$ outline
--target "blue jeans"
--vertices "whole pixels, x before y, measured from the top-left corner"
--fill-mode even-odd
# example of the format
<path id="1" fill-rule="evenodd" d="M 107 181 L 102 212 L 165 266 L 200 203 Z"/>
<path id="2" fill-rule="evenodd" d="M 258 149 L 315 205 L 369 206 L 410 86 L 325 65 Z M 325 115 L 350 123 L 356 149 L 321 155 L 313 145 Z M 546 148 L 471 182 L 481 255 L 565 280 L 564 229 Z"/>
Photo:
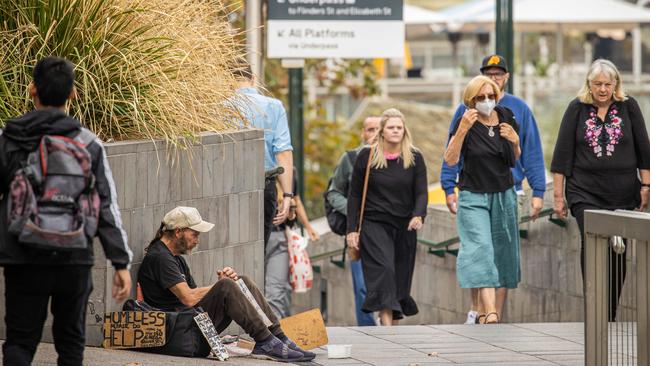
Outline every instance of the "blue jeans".
<path id="1" fill-rule="evenodd" d="M 367 292 L 364 279 L 361 260 L 356 261 L 350 261 L 350 265 L 352 276 L 355 298 L 355 303 L 356 315 L 358 326 L 375 326 L 376 324 L 372 313 L 366 313 L 361 310 L 366 297 Z"/>

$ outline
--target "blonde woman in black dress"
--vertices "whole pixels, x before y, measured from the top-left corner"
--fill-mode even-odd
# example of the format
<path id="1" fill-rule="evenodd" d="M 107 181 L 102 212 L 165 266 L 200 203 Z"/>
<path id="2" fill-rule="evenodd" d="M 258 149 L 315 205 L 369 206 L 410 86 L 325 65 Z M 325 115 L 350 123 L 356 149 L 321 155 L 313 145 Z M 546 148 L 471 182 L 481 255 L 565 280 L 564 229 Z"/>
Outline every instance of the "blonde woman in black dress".
<path id="1" fill-rule="evenodd" d="M 379 136 L 372 158 L 369 147 L 361 150 L 354 165 L 348 200 L 348 208 L 347 241 L 349 246 L 360 249 L 364 277 L 367 287 L 367 296 L 362 308 L 367 313 L 378 311 L 382 325 L 396 325 L 399 318 L 417 314 L 418 308 L 410 294 L 417 242 L 416 231 L 420 229 L 426 213 L 428 198 L 426 168 L 421 152 L 412 145 L 411 136 L 402 113 L 396 109 L 388 109 L 382 113 Z M 356 231 L 358 227 L 365 173 L 370 158 L 370 170 L 362 229 L 360 235 Z"/>

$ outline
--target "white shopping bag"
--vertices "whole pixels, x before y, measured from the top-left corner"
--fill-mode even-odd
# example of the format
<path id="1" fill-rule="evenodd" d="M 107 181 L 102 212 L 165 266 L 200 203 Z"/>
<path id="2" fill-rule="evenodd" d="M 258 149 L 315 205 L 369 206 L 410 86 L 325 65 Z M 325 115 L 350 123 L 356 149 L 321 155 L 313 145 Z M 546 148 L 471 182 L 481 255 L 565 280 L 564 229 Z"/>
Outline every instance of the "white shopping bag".
<path id="1" fill-rule="evenodd" d="M 294 291 L 294 292 L 301 293 L 305 292 L 312 288 L 313 280 L 313 272 L 310 259 L 306 249 L 308 245 L 308 238 L 302 236 L 296 232 L 287 228 L 285 234 L 287 239 L 289 256 L 289 267 L 290 283 Z"/>

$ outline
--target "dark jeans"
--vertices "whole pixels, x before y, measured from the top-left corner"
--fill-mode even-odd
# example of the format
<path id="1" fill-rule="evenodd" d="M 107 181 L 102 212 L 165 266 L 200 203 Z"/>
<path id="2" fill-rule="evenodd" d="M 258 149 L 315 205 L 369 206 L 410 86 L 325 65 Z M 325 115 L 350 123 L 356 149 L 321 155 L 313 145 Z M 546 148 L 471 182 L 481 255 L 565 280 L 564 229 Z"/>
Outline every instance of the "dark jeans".
<path id="1" fill-rule="evenodd" d="M 367 313 L 361 310 L 367 294 L 367 290 L 363 276 L 363 272 L 361 260 L 357 261 L 350 261 L 350 265 L 352 276 L 355 301 L 355 305 L 357 324 L 359 326 L 376 326 L 372 313 Z"/>
<path id="2" fill-rule="evenodd" d="M 627 249 L 623 254 L 618 254 L 609 246 L 607 270 L 609 281 L 609 304 L 608 321 L 612 322 L 616 320 L 617 309 L 626 276 L 626 259 Z M 576 204 L 571 209 L 572 214 L 576 219 L 580 231 L 581 239 L 581 270 L 583 281 L 583 290 L 585 287 L 585 253 L 584 220 L 584 211 L 590 209 L 597 209 L 599 208 L 580 204 Z"/>
<path id="3" fill-rule="evenodd" d="M 269 239 L 270 235 L 273 228 L 273 218 L 275 217 L 277 209 L 277 192 L 275 184 L 275 179 L 265 180 L 264 201 L 264 241 L 265 249 Z"/>
<path id="4" fill-rule="evenodd" d="M 199 302 L 197 305 L 203 308 L 209 315 L 215 325 L 217 332 L 221 332 L 226 329 L 231 322 L 234 321 L 257 342 L 265 340 L 272 334 L 276 336 L 282 334 L 278 319 L 274 314 L 264 296 L 255 283 L 250 280 L 247 276 L 240 276 L 247 286 L 262 310 L 273 324 L 267 328 L 254 306 L 246 298 L 236 282 L 228 278 L 220 279 Z"/>
<path id="5" fill-rule="evenodd" d="M 85 319 L 87 302 L 92 289 L 91 266 L 83 266 L 7 265 L 4 269 L 6 316 L 6 340 L 3 346 L 3 364 L 15 366 L 30 365 L 42 335 L 43 326 L 47 316 L 48 301 L 51 297 L 51 311 L 54 317 L 52 329 L 55 347 L 58 354 L 58 365 L 82 365 L 85 342 Z"/>

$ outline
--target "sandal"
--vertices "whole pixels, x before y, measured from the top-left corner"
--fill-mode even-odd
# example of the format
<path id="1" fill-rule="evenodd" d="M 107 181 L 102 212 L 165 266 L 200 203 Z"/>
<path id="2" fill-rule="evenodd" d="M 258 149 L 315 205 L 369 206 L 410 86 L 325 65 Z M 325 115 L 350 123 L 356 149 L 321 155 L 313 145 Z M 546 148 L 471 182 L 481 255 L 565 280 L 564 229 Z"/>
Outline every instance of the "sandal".
<path id="1" fill-rule="evenodd" d="M 486 314 L 481 314 L 476 317 L 475 324 L 485 324 Z"/>
<path id="2" fill-rule="evenodd" d="M 485 323 L 483 324 L 495 324 L 499 323 L 499 316 L 497 312 L 490 312 L 485 315 Z M 489 322 L 488 319 L 491 315 L 497 316 L 496 317 L 496 321 Z"/>

